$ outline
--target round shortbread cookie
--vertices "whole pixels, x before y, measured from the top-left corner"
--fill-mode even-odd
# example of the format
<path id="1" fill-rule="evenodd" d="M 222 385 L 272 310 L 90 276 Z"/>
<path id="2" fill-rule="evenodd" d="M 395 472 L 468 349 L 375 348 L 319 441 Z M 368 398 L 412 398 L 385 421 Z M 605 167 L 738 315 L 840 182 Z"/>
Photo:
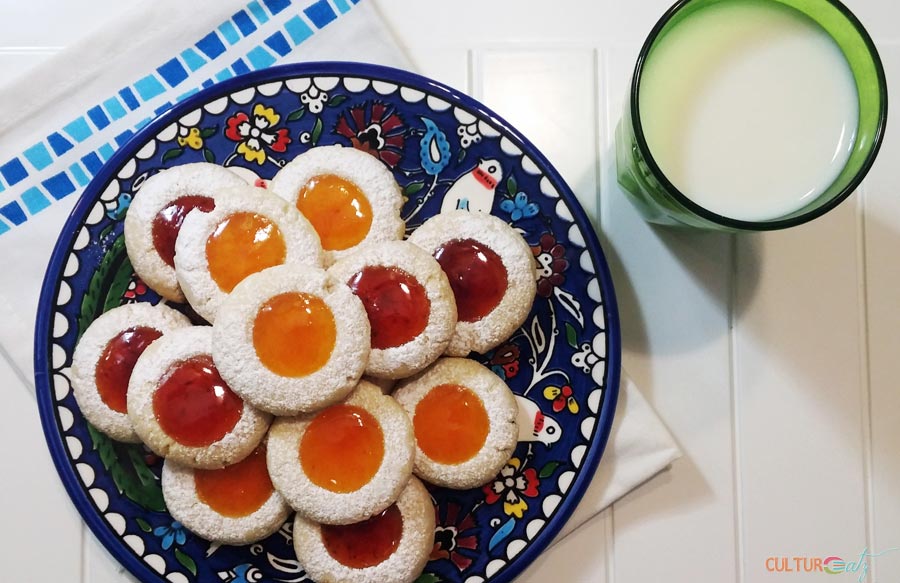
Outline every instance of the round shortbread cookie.
<path id="1" fill-rule="evenodd" d="M 391 394 L 396 383 L 396 380 L 392 379 L 382 379 L 374 377 L 370 377 L 364 376 L 362 380 L 370 383 L 376 386 L 381 390 L 383 394 L 387 395 Z"/>
<path id="2" fill-rule="evenodd" d="M 239 284 L 224 303 L 213 329 L 213 356 L 222 376 L 237 393 L 255 406 L 278 415 L 291 415 L 314 411 L 343 399 L 356 385 L 365 369 L 370 349 L 370 328 L 362 303 L 349 289 L 320 269 L 295 265 L 282 265 L 252 275 Z M 274 331 L 271 339 L 258 336 L 266 332 L 259 324 L 261 314 L 281 298 L 302 298 L 314 303 L 321 310 L 327 310 L 334 322 L 328 333 L 333 335 L 333 345 L 327 357 L 316 355 L 325 333 L 320 333 L 321 327 L 296 328 L 293 324 L 311 304 L 300 303 L 277 320 L 285 326 Z M 300 375 L 284 374 L 271 359 L 271 347 L 264 358 L 259 352 L 263 343 L 284 347 L 283 359 L 318 358 L 325 361 L 319 367 Z"/>
<path id="3" fill-rule="evenodd" d="M 272 418 L 269 414 L 259 410 L 233 393 L 220 379 L 212 363 L 212 327 L 201 326 L 176 330 L 151 345 L 139 358 L 129 383 L 128 398 L 128 413 L 137 434 L 146 445 L 157 454 L 187 466 L 208 469 L 220 468 L 240 461 L 253 451 L 264 437 Z M 164 385 L 170 391 L 165 394 L 170 398 L 180 398 L 179 393 L 196 395 L 197 386 L 202 386 L 195 376 L 186 376 L 183 385 L 174 385 L 173 375 L 187 363 L 196 363 L 206 377 L 212 379 L 216 386 L 211 391 L 219 404 L 225 400 L 235 404 L 237 411 L 236 420 L 220 437 L 205 445 L 184 444 L 161 427 L 159 402 L 154 396 Z M 208 420 L 212 417 L 208 411 L 195 414 L 184 410 L 191 402 L 180 401 L 181 407 L 177 414 L 181 416 L 192 415 Z M 192 430 L 185 421 L 180 431 Z"/>
<path id="4" fill-rule="evenodd" d="M 403 202 L 401 191 L 390 170 L 375 157 L 354 148 L 333 145 L 313 148 L 298 156 L 278 172 L 270 183 L 270 189 L 287 200 L 296 208 L 302 191 L 313 178 L 332 175 L 351 183 L 359 189 L 367 200 L 371 213 L 371 223 L 365 236 L 355 244 L 349 247 L 338 244 L 332 247 L 327 236 L 322 237 L 326 266 L 350 253 L 359 245 L 402 239 L 405 232 L 405 224 L 400 215 Z M 329 225 L 329 214 L 318 219 L 312 216 L 311 221 L 318 229 Z M 361 212 L 357 204 L 354 214 L 358 217 Z"/>
<path id="5" fill-rule="evenodd" d="M 161 480 L 162 490 L 167 509 L 175 520 L 179 521 L 189 530 L 207 540 L 231 545 L 242 545 L 262 540 L 275 532 L 281 527 L 292 511 L 269 481 L 270 495 L 254 511 L 244 515 L 224 515 L 215 506 L 226 493 L 222 491 L 227 486 L 228 477 L 218 478 L 223 481 L 217 485 L 219 490 L 213 490 L 208 486 L 206 490 L 200 487 L 207 472 L 231 472 L 240 465 L 255 463 L 253 456 L 262 455 L 262 471 L 267 472 L 264 461 L 265 452 L 259 448 L 237 464 L 216 470 L 198 470 L 177 463 L 168 458 L 163 466 Z M 256 492 L 250 494 L 239 487 L 230 488 L 232 503 L 235 497 L 258 495 Z M 218 497 L 211 501 L 207 489 Z"/>
<path id="6" fill-rule="evenodd" d="M 222 190 L 245 185 L 245 181 L 235 173 L 218 165 L 206 163 L 191 163 L 163 170 L 149 178 L 135 194 L 124 220 L 124 235 L 128 254 L 135 271 L 145 283 L 166 299 L 177 302 L 185 302 L 185 297 L 178 283 L 172 258 L 175 239 L 157 238 L 153 232 L 165 233 L 164 224 L 168 223 L 177 232 L 185 215 L 199 204 L 213 206 L 218 195 Z M 176 201 L 180 201 L 183 206 L 179 207 Z"/>
<path id="7" fill-rule="evenodd" d="M 149 328 L 165 336 L 177 329 L 191 326 L 190 321 L 182 314 L 163 305 L 154 306 L 146 303 L 125 304 L 106 312 L 94 320 L 79 340 L 74 352 L 71 369 L 73 393 L 80 408 L 86 419 L 98 429 L 114 439 L 125 442 L 138 443 L 140 439 L 135 432 L 128 416 L 125 396 L 128 388 L 128 375 L 120 379 L 121 387 L 110 387 L 119 389 L 116 394 L 102 397 L 98 388 L 97 375 L 98 362 L 105 358 L 110 359 L 110 365 L 123 366 L 122 360 L 106 352 L 111 342 L 129 330 L 137 328 Z M 126 344 L 146 342 L 129 334 Z M 122 410 L 117 410 L 108 404 L 114 398 L 113 405 Z M 127 359 L 132 366 L 134 361 Z"/>
<path id="8" fill-rule="evenodd" d="M 507 385 L 489 369 L 472 360 L 460 358 L 443 358 L 419 375 L 400 383 L 392 395 L 407 412 L 412 420 L 416 441 L 415 475 L 430 483 L 456 489 L 467 489 L 481 486 L 494 478 L 510 458 L 517 444 L 517 419 L 518 409 L 514 395 Z M 473 424 L 476 415 L 487 417 L 487 432 L 480 447 L 465 460 L 455 460 L 451 463 L 437 461 L 423 448 L 425 443 L 433 443 L 435 438 L 444 440 L 448 447 L 460 447 L 470 436 L 473 428 L 456 426 L 463 420 Z M 436 389 L 455 392 L 448 395 L 445 403 L 437 402 L 430 404 L 432 411 L 420 410 L 420 404 Z M 457 404 L 473 397 L 479 401 L 483 412 L 478 411 L 477 403 L 468 403 L 468 407 L 447 407 L 451 403 Z M 448 419 L 446 427 L 435 423 L 435 411 L 440 418 L 459 413 L 457 419 Z M 459 393 L 459 388 L 467 389 L 469 393 Z"/>
<path id="9" fill-rule="evenodd" d="M 291 418 L 283 417 L 276 419 L 269 432 L 268 451 L 268 465 L 273 484 L 292 507 L 308 519 L 322 524 L 350 524 L 364 520 L 382 511 L 395 501 L 411 477 L 415 450 L 412 426 L 406 413 L 392 397 L 384 395 L 375 385 L 362 381 L 346 400 L 320 412 Z M 341 452 L 326 459 L 303 458 L 302 451 L 315 451 L 317 443 L 304 442 L 304 438 L 314 423 L 323 424 L 333 419 L 332 414 L 338 412 L 357 415 L 360 409 L 373 418 L 368 421 L 353 418 L 361 427 L 374 419 L 383 441 L 383 453 L 380 461 L 366 448 L 367 443 L 357 439 L 332 435 L 328 438 L 341 447 Z M 361 460 L 363 464 L 372 463 L 365 469 L 375 473 L 361 485 L 348 491 L 341 491 L 341 486 L 326 488 L 315 482 L 307 473 L 312 470 L 328 475 L 358 469 L 355 463 Z M 332 431 L 327 426 L 322 431 Z M 320 436 L 314 435 L 311 442 Z"/>
<path id="10" fill-rule="evenodd" d="M 210 269 L 209 252 L 209 241 L 225 230 L 224 226 L 229 219 L 252 216 L 256 224 L 266 226 L 256 232 L 254 243 L 270 239 L 274 232 L 280 233 L 284 247 L 284 256 L 267 264 L 271 257 L 261 259 L 256 252 L 237 250 L 231 255 L 228 264 L 218 268 L 230 270 L 219 276 L 220 280 L 234 277 L 235 273 L 249 274 L 277 264 L 295 264 L 319 267 L 322 262 L 322 251 L 318 236 L 307 220 L 291 205 L 264 189 L 245 186 L 223 190 L 216 198 L 216 208 L 208 213 L 192 212 L 185 218 L 176 242 L 175 268 L 178 281 L 188 301 L 197 313 L 210 322 L 214 322 L 220 306 L 228 295 L 236 282 L 229 282 L 224 289 Z"/>
<path id="11" fill-rule="evenodd" d="M 372 329 L 372 348 L 365 374 L 375 377 L 395 379 L 404 378 L 421 371 L 444 353 L 451 339 L 456 323 L 456 307 L 449 281 L 437 261 L 418 246 L 402 241 L 393 241 L 365 246 L 334 264 L 328 271 L 337 280 L 348 284 L 364 303 Z M 409 310 L 415 310 L 417 302 L 423 304 L 428 313 L 422 322 L 415 321 L 418 314 L 410 314 Z M 402 326 L 416 326 L 422 329 L 403 330 Z M 402 336 L 403 342 L 398 344 L 393 338 Z M 414 336 L 406 341 L 407 333 Z"/>
<path id="12" fill-rule="evenodd" d="M 436 255 L 446 243 L 472 241 L 491 250 L 498 256 L 506 272 L 507 285 L 499 302 L 488 314 L 474 321 L 464 321 L 465 306 L 460 298 L 456 297 L 459 319 L 446 353 L 450 356 L 465 356 L 473 351 L 482 354 L 504 342 L 524 323 L 531 309 L 536 293 L 536 265 L 530 248 L 522 236 L 500 219 L 484 213 L 463 211 L 447 211 L 430 218 L 410 236 L 409 241 L 425 249 L 429 254 Z M 450 276 L 450 284 L 454 287 L 460 283 Z"/>
<path id="13" fill-rule="evenodd" d="M 325 526 L 312 522 L 297 514 L 294 520 L 293 535 L 294 548 L 299 561 L 310 576 L 319 583 L 346 583 L 367 582 L 390 583 L 410 583 L 420 576 L 426 565 L 434 545 L 435 513 L 431 496 L 423 484 L 412 477 L 396 502 L 396 508 L 401 518 L 399 539 L 393 552 L 381 561 L 374 564 L 367 564 L 378 558 L 361 556 L 345 548 L 347 543 L 361 543 L 368 548 L 376 543 L 365 535 L 373 526 L 372 520 L 358 525 L 340 526 Z M 350 566 L 337 559 L 334 555 L 342 556 L 342 552 L 348 552 L 359 566 Z M 382 515 L 377 520 L 394 519 L 394 524 L 387 526 L 382 522 L 378 529 L 390 532 L 396 529 L 396 515 L 389 517 Z"/>

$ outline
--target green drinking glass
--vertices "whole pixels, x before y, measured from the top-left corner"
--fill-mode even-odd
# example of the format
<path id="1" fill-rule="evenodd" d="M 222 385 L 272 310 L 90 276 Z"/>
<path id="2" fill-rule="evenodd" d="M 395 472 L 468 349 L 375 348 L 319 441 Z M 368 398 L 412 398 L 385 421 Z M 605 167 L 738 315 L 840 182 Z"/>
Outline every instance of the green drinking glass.
<path id="1" fill-rule="evenodd" d="M 850 144 L 848 158 L 836 177 L 820 194 L 809 196 L 803 206 L 788 213 L 763 220 L 748 220 L 724 216 L 697 203 L 675 186 L 662 170 L 649 147 L 641 111 L 642 76 L 645 72 L 647 62 L 661 41 L 687 18 L 705 8 L 733 0 L 679 0 L 663 16 L 650 33 L 641 50 L 634 70 L 629 97 L 624 114 L 616 130 L 616 156 L 618 181 L 645 219 L 653 223 L 729 232 L 774 230 L 795 226 L 819 217 L 837 206 L 856 189 L 871 167 L 882 143 L 887 117 L 887 91 L 885 75 L 880 58 L 872 40 L 862 25 L 846 6 L 836 0 L 756 0 L 760 3 L 769 3 L 798 11 L 818 25 L 833 39 L 847 61 L 858 100 L 858 119 L 855 138 Z"/>

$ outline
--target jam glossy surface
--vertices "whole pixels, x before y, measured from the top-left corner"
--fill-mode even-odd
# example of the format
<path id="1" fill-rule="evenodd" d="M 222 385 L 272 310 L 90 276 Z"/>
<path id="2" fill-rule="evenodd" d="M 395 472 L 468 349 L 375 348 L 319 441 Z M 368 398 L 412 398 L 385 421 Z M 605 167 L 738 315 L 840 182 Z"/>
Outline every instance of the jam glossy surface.
<path id="1" fill-rule="evenodd" d="M 110 409 L 122 413 L 127 413 L 127 388 L 135 364 L 139 357 L 152 342 L 162 336 L 161 332 L 153 328 L 147 327 L 133 327 L 123 331 L 111 339 L 104 349 L 95 367 L 95 382 L 101 399 Z"/>
<path id="2" fill-rule="evenodd" d="M 372 221 L 372 210 L 368 199 L 356 184 L 335 175 L 328 174 L 313 177 L 300 190 L 296 205 L 298 209 L 310 222 L 319 234 L 323 248 L 327 250 L 344 250 L 360 243 L 368 235 Z"/>
<path id="3" fill-rule="evenodd" d="M 219 440 L 235 427 L 243 412 L 243 402 L 227 385 L 220 376 L 210 356 L 201 355 L 173 364 L 163 377 L 153 396 L 154 413 L 158 423 L 165 433 L 182 445 L 193 447 L 205 447 Z"/>
<path id="4" fill-rule="evenodd" d="M 396 267 L 374 266 L 367 266 L 351 278 L 348 285 L 364 304 L 371 326 L 371 348 L 384 349 L 400 346 L 419 336 L 427 325 L 430 312 L 430 303 L 425 289 L 414 276 Z"/>
<path id="5" fill-rule="evenodd" d="M 508 285 L 508 273 L 499 255 L 487 246 L 472 239 L 461 239 L 447 242 L 436 250 L 434 255 L 447 275 L 456 300 L 459 320 L 465 322 L 474 322 L 480 320 L 492 312 L 502 300 Z"/>
<path id="6" fill-rule="evenodd" d="M 194 469 L 194 483 L 199 500 L 223 516 L 238 518 L 247 516 L 258 510 L 270 497 L 274 489 L 267 469 L 265 445 L 260 445 L 244 460 L 221 469 L 209 470 Z"/>
<path id="7" fill-rule="evenodd" d="M 184 219 L 191 210 L 198 209 L 204 212 L 211 212 L 215 207 L 214 199 L 199 195 L 188 195 L 177 198 L 157 213 L 153 220 L 152 227 L 152 236 L 154 247 L 167 266 L 174 267 L 174 260 L 176 239 Z"/>
<path id="8" fill-rule="evenodd" d="M 482 401 L 474 392 L 463 386 L 452 384 L 435 386 L 416 406 L 413 422 L 417 445 L 428 457 L 439 463 L 451 465 L 467 461 L 476 455 L 484 445 L 490 428 L 490 423 Z"/>
<path id="9" fill-rule="evenodd" d="M 319 370 L 328 362 L 334 349 L 336 337 L 336 327 L 332 311 L 322 299 L 313 295 L 301 293 L 286 293 L 274 297 L 265 302 L 257 313 L 253 328 L 253 344 L 260 361 L 274 373 L 287 377 L 297 377 L 309 375 Z"/>
<path id="10" fill-rule="evenodd" d="M 384 436 L 379 423 L 368 411 L 353 405 L 339 404 L 325 409 L 311 421 L 301 439 L 299 457 L 303 470 L 312 483 L 331 491 L 341 493 L 352 492 L 369 483 L 378 470 L 384 457 Z"/>
<path id="11" fill-rule="evenodd" d="M 331 557 L 345 566 L 360 569 L 380 564 L 389 558 L 396 550 L 402 537 L 403 527 L 403 519 L 399 508 L 394 504 L 368 520 L 350 525 L 321 525 L 321 535 L 324 546 Z"/>
<path id="12" fill-rule="evenodd" d="M 270 267 L 283 264 L 286 256 L 286 246 L 282 233 L 276 224 L 266 217 L 254 213 L 240 212 L 229 216 L 219 223 L 206 243 L 206 253 L 210 276 L 223 291 L 229 292 L 246 277 Z"/>

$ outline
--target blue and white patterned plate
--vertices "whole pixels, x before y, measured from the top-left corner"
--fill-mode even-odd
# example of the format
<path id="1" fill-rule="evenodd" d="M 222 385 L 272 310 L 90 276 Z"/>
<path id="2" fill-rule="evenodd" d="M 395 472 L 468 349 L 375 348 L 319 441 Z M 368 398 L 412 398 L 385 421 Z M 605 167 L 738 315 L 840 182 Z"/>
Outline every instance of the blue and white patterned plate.
<path id="1" fill-rule="evenodd" d="M 577 200 L 547 160 L 513 128 L 478 102 L 430 80 L 399 70 L 349 63 L 282 66 L 229 80 L 191 97 L 146 127 L 111 159 L 86 190 L 61 233 L 44 281 L 36 330 L 35 369 L 42 423 L 53 459 L 68 492 L 90 528 L 117 559 L 143 582 L 308 581 L 292 550 L 290 523 L 260 544 L 240 547 L 216 546 L 189 533 L 166 512 L 158 480 L 161 461 L 140 445 L 117 444 L 87 424 L 73 399 L 69 378 L 71 356 L 78 337 L 99 314 L 123 303 L 160 301 L 134 274 L 123 245 L 122 220 L 132 197 L 147 177 L 164 168 L 203 159 L 241 170 L 250 178 L 270 179 L 284 163 L 314 145 L 341 144 L 370 152 L 393 171 L 407 199 L 403 212 L 411 229 L 439 211 L 446 195 L 457 205 L 488 209 L 521 231 L 532 248 L 539 271 L 538 296 L 527 322 L 506 344 L 479 358 L 511 386 L 531 426 L 523 428 L 515 454 L 499 476 L 484 488 L 461 492 L 432 487 L 438 524 L 432 558 L 419 582 L 500 582 L 512 580 L 552 541 L 582 497 L 600 460 L 612 423 L 618 389 L 620 358 L 619 329 L 611 279 L 599 243 Z M 478 167 L 499 179 L 493 188 L 468 176 Z"/>

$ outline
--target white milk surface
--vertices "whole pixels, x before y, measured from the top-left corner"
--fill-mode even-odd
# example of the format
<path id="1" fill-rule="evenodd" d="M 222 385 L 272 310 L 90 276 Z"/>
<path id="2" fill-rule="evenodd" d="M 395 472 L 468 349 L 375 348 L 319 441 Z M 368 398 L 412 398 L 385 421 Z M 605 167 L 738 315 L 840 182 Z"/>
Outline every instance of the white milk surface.
<path id="1" fill-rule="evenodd" d="M 654 48 L 645 63 L 640 90 L 640 117 L 651 154 L 670 181 L 694 202 L 720 215 L 743 220 L 756 221 L 779 218 L 804 206 L 830 186 L 849 158 L 858 125 L 858 98 L 850 67 L 836 43 L 821 27 L 799 12 L 767 0 L 731 0 L 698 10 L 673 28 Z"/>

